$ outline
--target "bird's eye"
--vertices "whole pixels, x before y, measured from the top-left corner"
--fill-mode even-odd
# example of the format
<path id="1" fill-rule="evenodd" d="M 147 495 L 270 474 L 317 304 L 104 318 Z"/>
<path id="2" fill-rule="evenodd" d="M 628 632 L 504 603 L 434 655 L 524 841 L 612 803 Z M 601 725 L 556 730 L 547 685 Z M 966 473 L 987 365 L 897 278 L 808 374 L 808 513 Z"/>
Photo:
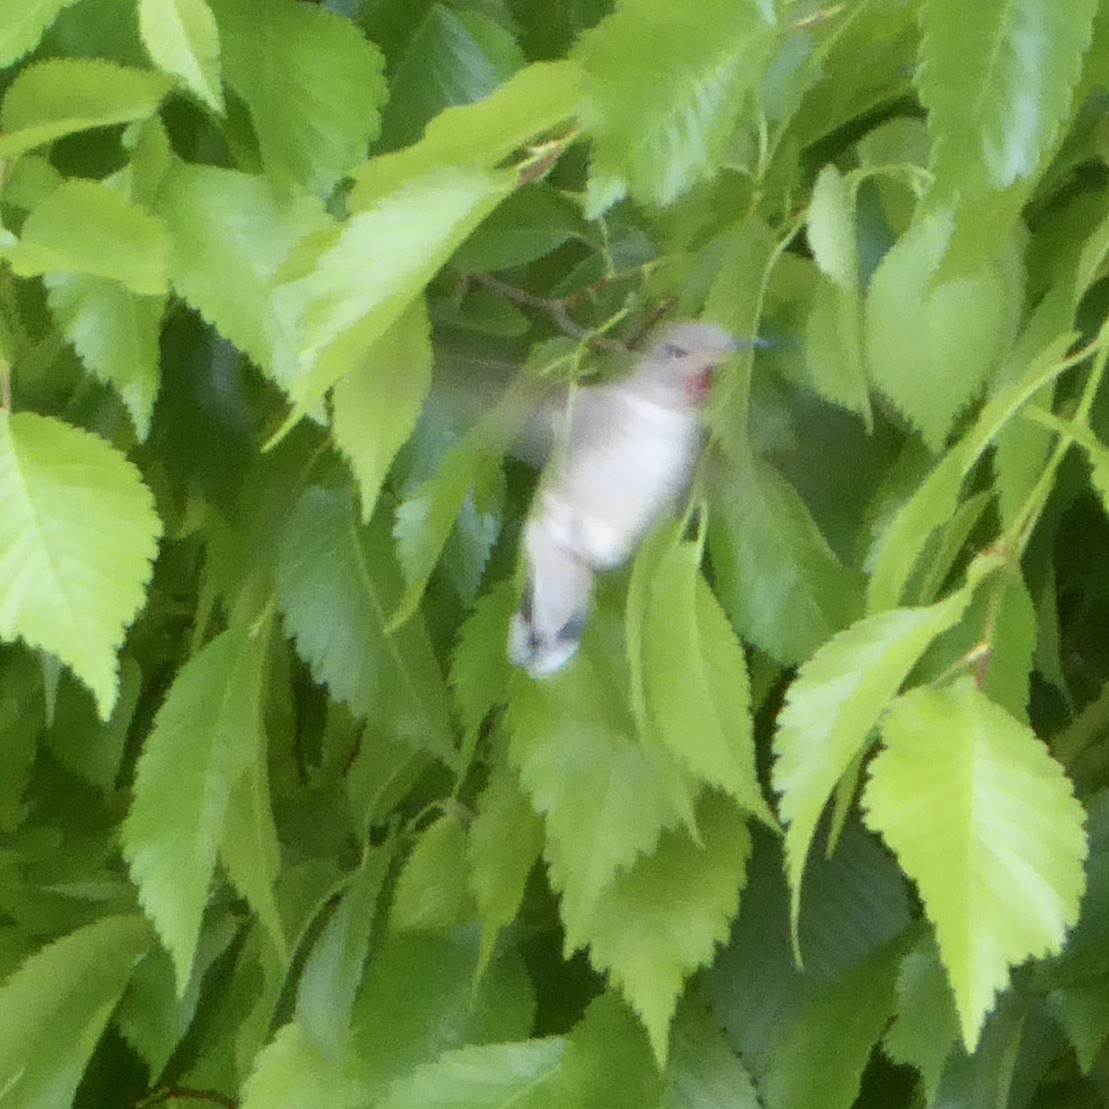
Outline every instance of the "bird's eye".
<path id="1" fill-rule="evenodd" d="M 685 348 L 674 344 L 666 343 L 663 348 L 663 352 L 666 356 L 678 358 L 687 356 L 688 352 Z"/>

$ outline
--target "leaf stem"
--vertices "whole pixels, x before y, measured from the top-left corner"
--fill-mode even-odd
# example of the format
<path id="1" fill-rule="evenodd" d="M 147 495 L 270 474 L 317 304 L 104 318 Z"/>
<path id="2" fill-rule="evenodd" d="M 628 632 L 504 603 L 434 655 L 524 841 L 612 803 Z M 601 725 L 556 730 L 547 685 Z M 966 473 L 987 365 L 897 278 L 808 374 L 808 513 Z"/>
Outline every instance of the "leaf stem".
<path id="1" fill-rule="evenodd" d="M 1056 474 L 1063 460 L 1079 436 L 1076 430 L 1087 427 L 1089 414 L 1101 383 L 1109 356 L 1109 345 L 1102 342 L 1107 325 L 1103 326 L 1098 341 L 1103 344 L 1095 348 L 1097 352 L 1072 421 L 1074 428 L 1060 429 L 1058 441 L 1044 469 L 1007 534 L 1016 562 L 1021 557 L 1045 508 L 1053 488 Z"/>
<path id="2" fill-rule="evenodd" d="M 517 177 L 517 187 L 521 187 L 544 177 L 553 167 L 569 145 L 573 143 L 582 132 L 582 127 L 575 127 L 563 135 L 544 143 L 539 144 L 529 150 L 529 157 L 516 167 Z"/>
<path id="3" fill-rule="evenodd" d="M 807 222 L 809 211 L 807 205 L 795 218 L 782 237 L 772 249 L 762 276 L 752 320 L 753 331 L 757 336 L 771 278 L 778 263 L 791 244 L 804 228 Z M 755 347 L 753 346 L 741 356 L 744 361 L 743 372 L 740 376 L 735 401 L 738 411 L 738 423 L 746 437 L 749 420 L 750 403 Z"/>
<path id="4" fill-rule="evenodd" d="M 841 3 L 817 11 L 791 24 L 789 30 L 794 31 L 801 31 L 824 22 L 841 13 L 845 8 L 847 4 Z"/>

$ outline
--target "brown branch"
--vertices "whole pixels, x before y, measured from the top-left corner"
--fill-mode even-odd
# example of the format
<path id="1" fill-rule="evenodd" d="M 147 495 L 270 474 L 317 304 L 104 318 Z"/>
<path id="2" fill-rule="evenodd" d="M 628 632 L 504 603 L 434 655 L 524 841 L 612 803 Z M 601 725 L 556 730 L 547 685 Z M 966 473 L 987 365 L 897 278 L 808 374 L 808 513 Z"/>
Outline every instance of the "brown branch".
<path id="1" fill-rule="evenodd" d="M 574 298 L 545 298 L 507 284 L 488 274 L 472 274 L 469 279 L 509 301 L 544 312 L 549 315 L 564 332 L 574 338 L 608 350 L 627 351 L 626 344 L 599 336 L 577 324 L 569 315 L 568 304 L 580 294 L 576 294 Z"/>
<path id="2" fill-rule="evenodd" d="M 655 327 L 675 303 L 674 298 L 667 298 L 658 305 L 628 341 L 628 346 L 635 347 L 647 333 Z"/>

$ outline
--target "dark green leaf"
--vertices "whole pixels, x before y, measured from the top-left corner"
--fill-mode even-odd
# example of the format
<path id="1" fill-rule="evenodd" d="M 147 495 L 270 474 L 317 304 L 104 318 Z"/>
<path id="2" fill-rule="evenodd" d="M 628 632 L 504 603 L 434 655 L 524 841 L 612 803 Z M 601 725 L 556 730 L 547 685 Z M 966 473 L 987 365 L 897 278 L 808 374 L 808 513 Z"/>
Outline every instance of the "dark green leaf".
<path id="1" fill-rule="evenodd" d="M 319 8 L 290 0 L 211 0 L 219 27 L 222 66 L 228 82 L 248 106 L 268 176 L 281 188 L 294 183 L 318 195 L 328 195 L 338 180 L 364 158 L 369 142 L 378 132 L 378 111 L 386 97 L 381 54 L 351 22 Z"/>
<path id="2" fill-rule="evenodd" d="M 335 697 L 349 704 L 356 714 L 386 724 L 405 741 L 448 759 L 454 758 L 447 689 L 420 620 L 413 620 L 390 635 L 384 626 L 399 597 L 399 580 L 381 522 L 362 527 L 352 502 L 340 493 L 313 487 L 301 499 L 289 516 L 280 545 L 277 570 L 278 594 L 285 618 L 303 656 Z"/>
<path id="3" fill-rule="evenodd" d="M 718 591 L 725 609 L 739 633 L 783 663 L 797 663 L 855 617 L 862 607 L 858 578 L 834 556 L 798 494 L 775 470 L 765 464 L 745 462 L 732 464 L 715 485 L 709 529 L 709 551 Z"/>

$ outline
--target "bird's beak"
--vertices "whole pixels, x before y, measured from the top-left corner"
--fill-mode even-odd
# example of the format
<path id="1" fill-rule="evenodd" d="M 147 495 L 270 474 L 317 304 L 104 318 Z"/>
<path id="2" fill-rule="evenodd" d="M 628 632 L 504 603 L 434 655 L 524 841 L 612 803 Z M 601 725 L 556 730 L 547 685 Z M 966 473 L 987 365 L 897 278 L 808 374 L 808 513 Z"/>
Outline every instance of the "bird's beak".
<path id="1" fill-rule="evenodd" d="M 728 345 L 728 350 L 734 352 L 745 351 L 755 349 L 768 349 L 775 345 L 773 341 L 762 337 L 755 337 L 753 338 L 730 338 Z"/>

